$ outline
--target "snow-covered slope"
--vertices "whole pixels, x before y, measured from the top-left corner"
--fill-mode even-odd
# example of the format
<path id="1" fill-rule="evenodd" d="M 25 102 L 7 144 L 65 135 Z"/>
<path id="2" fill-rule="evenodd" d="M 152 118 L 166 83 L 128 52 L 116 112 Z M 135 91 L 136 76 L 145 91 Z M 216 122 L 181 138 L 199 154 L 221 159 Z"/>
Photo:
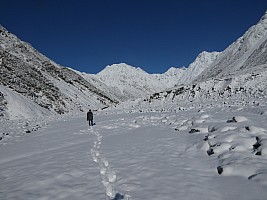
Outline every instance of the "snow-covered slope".
<path id="1" fill-rule="evenodd" d="M 102 108 L 117 103 L 117 100 L 103 92 L 81 76 L 70 69 L 60 66 L 37 51 L 31 45 L 20 40 L 14 35 L 10 33 L 0 25 L 0 68 L 1 100 L 0 109 L 1 115 L 11 119 L 20 116 L 30 117 L 25 111 L 28 110 L 28 104 L 25 104 L 26 101 L 21 101 L 19 107 L 22 108 L 19 115 L 15 114 L 14 110 L 18 106 L 12 106 L 15 99 L 10 97 L 20 97 L 16 99 L 27 99 L 32 104 L 40 110 L 46 109 L 50 111 L 49 113 L 59 113 L 59 114 L 80 112 L 88 109 L 89 107 L 95 109 Z"/>
<path id="2" fill-rule="evenodd" d="M 144 99 L 142 98 L 136 100 L 131 102 L 127 102 L 119 106 L 125 110 L 130 110 L 138 108 L 142 110 L 169 109 L 179 109 L 186 107 L 196 106 L 200 108 L 212 105 L 215 106 L 241 106 L 252 105 L 259 108 L 266 104 L 267 96 L 267 71 L 260 73 L 251 73 L 237 76 L 230 78 L 213 79 L 205 81 L 192 84 L 185 85 L 173 88 L 169 90 L 153 94 Z M 267 111 L 259 109 L 258 113 L 267 113 Z"/>
<path id="3" fill-rule="evenodd" d="M 1 199 L 6 200 L 36 200 L 47 199 L 60 200 L 64 199 L 73 200 L 101 200 L 108 199 L 119 200 L 115 198 L 116 193 L 124 195 L 124 200 L 251 200 L 266 200 L 267 194 L 267 123 L 266 125 L 267 115 L 261 115 L 253 113 L 253 107 L 216 107 L 208 106 L 201 110 L 192 106 L 179 111 L 171 110 L 167 112 L 148 112 L 124 113 L 99 112 L 95 118 L 97 125 L 89 128 L 83 117 L 47 117 L 43 119 L 19 120 L 0 122 L 0 177 Z"/>
<path id="4" fill-rule="evenodd" d="M 174 87 L 180 81 L 189 81 L 203 71 L 212 58 L 213 53 L 203 53 L 190 65 L 189 69 L 183 68 L 171 68 L 163 74 L 149 74 L 140 68 L 133 67 L 123 63 L 108 66 L 102 71 L 96 75 L 83 73 L 77 71 L 70 68 L 60 66 L 40 53 L 29 44 L 22 41 L 14 35 L 8 32 L 4 27 L 0 26 L 0 71 L 1 75 L 0 80 L 2 87 L 11 88 L 8 93 L 2 89 L 1 94 L 0 115 L 9 118 L 21 116 L 30 116 L 22 111 L 26 111 L 28 106 L 22 100 L 20 107 L 23 108 L 20 115 L 14 115 L 14 112 L 11 100 L 8 95 L 18 96 L 21 95 L 33 103 L 37 105 L 38 110 L 46 109 L 54 113 L 74 113 L 83 111 L 89 107 L 96 109 L 110 106 L 119 102 L 146 96 L 153 93 L 162 91 L 168 88 Z"/>
<path id="5" fill-rule="evenodd" d="M 1 117 L 6 119 L 25 118 L 30 118 L 47 116 L 47 115 L 51 114 L 51 112 L 43 107 L 40 106 L 19 93 L 16 92 L 9 88 L 0 85 L 0 89 L 3 99 L 5 99 L 2 110 L 0 110 Z"/>
<path id="6" fill-rule="evenodd" d="M 186 84 L 190 83 L 197 77 L 207 68 L 216 60 L 220 53 L 218 52 L 208 52 L 204 51 L 198 55 L 194 62 L 190 64 L 185 73 L 184 72 L 177 84 Z"/>
<path id="7" fill-rule="evenodd" d="M 267 11 L 265 14 L 257 24 L 253 26 L 241 37 L 222 52 L 207 53 L 205 52 L 199 55 L 197 59 L 189 67 L 178 82 L 177 86 L 164 91 L 155 93 L 145 98 L 140 98 L 140 99 L 130 103 L 123 104 L 122 107 L 131 109 L 135 106 L 141 106 L 142 109 L 152 109 L 160 104 L 163 110 L 167 107 L 188 106 L 198 104 L 200 107 L 211 104 L 219 106 L 223 99 L 224 104 L 239 105 L 244 105 L 253 104 L 257 106 L 264 104 L 267 98 L 267 24 Z M 194 75 L 195 70 L 199 75 Z"/>
<path id="8" fill-rule="evenodd" d="M 218 77 L 233 76 L 248 73 L 248 72 L 266 70 L 267 68 L 267 15 L 267 11 L 265 14 L 256 25 L 252 26 L 248 31 L 235 42 L 218 55 L 218 57 L 200 76 L 195 79 L 198 81 L 202 81 L 211 78 Z"/>
<path id="9" fill-rule="evenodd" d="M 190 83 L 200 74 L 215 61 L 219 54 L 219 52 L 206 52 L 204 51 L 198 55 L 194 62 L 190 64 L 188 68 L 183 67 L 179 68 L 171 67 L 169 70 L 162 74 L 149 74 L 140 68 L 135 67 L 128 65 L 124 63 L 119 64 L 115 64 L 106 67 L 106 68 L 96 75 L 96 77 L 99 81 L 103 82 L 113 90 L 117 91 L 115 93 L 120 95 L 122 100 L 131 100 L 148 95 L 153 93 L 162 91 L 173 87 L 176 85 L 186 84 Z"/>
<path id="10" fill-rule="evenodd" d="M 166 102 L 170 103 L 183 104 L 195 102 L 201 102 L 214 101 L 219 98 L 236 99 L 240 102 L 249 101 L 250 98 L 257 99 L 257 97 L 265 98 L 267 89 L 266 85 L 267 55 L 267 11 L 258 24 L 252 27 L 241 37 L 222 52 L 203 52 L 198 55 L 194 62 L 190 64 L 188 68 L 171 68 L 166 72 L 162 74 L 149 74 L 140 68 L 134 67 L 124 63 L 108 66 L 96 75 L 83 73 L 64 67 L 58 65 L 37 51 L 29 44 L 21 41 L 14 35 L 10 33 L 0 25 L 0 83 L 4 89 L 0 90 L 0 116 L 7 118 L 15 117 L 10 113 L 16 113 L 10 109 L 13 108 L 12 103 L 8 95 L 18 96 L 21 95 L 35 105 L 35 103 L 42 114 L 43 107 L 51 112 L 49 113 L 75 113 L 86 110 L 90 107 L 95 109 L 107 107 L 126 101 L 126 105 L 131 105 L 126 100 L 136 100 L 137 104 L 144 104 L 149 103 L 149 106 L 160 99 L 162 105 L 166 106 Z M 28 107 L 23 100 L 21 107 L 25 107 L 24 112 Z M 19 116 L 28 116 L 27 112 Z"/>
<path id="11" fill-rule="evenodd" d="M 190 83 L 200 74 L 215 61 L 219 54 L 219 52 L 206 52 L 204 51 L 198 55 L 194 62 L 190 64 L 188 68 L 182 67 L 178 68 L 172 67 L 168 69 L 165 73 L 161 74 L 150 74 L 138 67 L 134 67 L 124 63 L 110 65 L 96 75 L 87 74 L 83 74 L 84 77 L 100 82 L 100 87 L 107 86 L 109 91 L 110 91 L 122 101 L 129 100 L 133 100 L 153 93 L 162 91 L 173 87 L 176 85 L 186 84 Z"/>
<path id="12" fill-rule="evenodd" d="M 255 73 L 265 71 L 267 67 L 267 12 L 255 26 L 253 26 L 241 37 L 222 52 L 203 52 L 198 55 L 194 62 L 190 64 L 188 68 L 172 68 L 164 74 L 148 74 L 139 68 L 135 68 L 125 64 L 120 64 L 109 66 L 97 75 L 98 78 L 107 85 L 117 89 L 127 99 L 136 99 L 152 93 L 157 93 L 165 90 L 169 90 L 175 86 L 199 83 L 214 78 L 234 78 L 246 74 L 249 76 L 254 72 Z"/>
<path id="13" fill-rule="evenodd" d="M 135 99 L 139 97 L 159 91 L 161 91 L 174 86 L 184 73 L 185 69 L 183 68 L 175 68 L 173 67 L 163 74 L 149 74 L 140 68 L 130 66 L 124 63 L 119 64 L 115 64 L 108 66 L 103 70 L 96 75 L 96 76 L 100 81 L 105 83 L 108 86 L 119 92 L 120 95 L 123 100 L 131 99 Z"/>

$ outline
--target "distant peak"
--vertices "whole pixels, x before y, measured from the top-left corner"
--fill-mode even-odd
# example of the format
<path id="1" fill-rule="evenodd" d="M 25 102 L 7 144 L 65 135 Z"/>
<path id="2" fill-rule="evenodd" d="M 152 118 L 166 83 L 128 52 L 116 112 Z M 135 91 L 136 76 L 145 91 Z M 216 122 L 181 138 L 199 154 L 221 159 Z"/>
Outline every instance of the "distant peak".
<path id="1" fill-rule="evenodd" d="M 129 65 L 125 63 L 120 63 L 116 64 L 113 64 L 106 67 L 120 69 L 131 69 L 132 70 L 133 69 L 138 70 L 142 70 L 143 71 L 140 67 L 136 67 Z"/>
<path id="2" fill-rule="evenodd" d="M 205 62 L 207 61 L 216 59 L 219 53 L 220 52 L 210 52 L 204 51 L 200 53 L 197 57 L 193 63 L 198 62 Z M 192 64 L 191 62 L 190 66 Z"/>
<path id="3" fill-rule="evenodd" d="M 185 67 L 175 68 L 177 67 L 172 67 L 170 68 L 163 74 L 168 75 L 175 75 L 186 69 Z"/>
<path id="4" fill-rule="evenodd" d="M 198 55 L 205 55 L 209 53 L 210 52 L 204 51 L 203 51 Z"/>
<path id="5" fill-rule="evenodd" d="M 200 57 L 207 56 L 208 55 L 212 56 L 217 54 L 220 53 L 215 51 L 211 52 L 204 51 L 202 52 L 197 56 Z"/>
<path id="6" fill-rule="evenodd" d="M 124 68 L 131 68 L 131 66 L 130 66 L 125 63 L 117 63 L 119 64 L 114 64 L 106 66 L 104 70 L 121 69 Z"/>
<path id="7" fill-rule="evenodd" d="M 109 67 L 129 67 L 131 66 L 125 63 L 116 63 L 114 64 L 106 66 Z"/>
<path id="8" fill-rule="evenodd" d="M 125 63 L 117 63 L 119 64 L 114 64 L 106 66 L 101 72 L 98 73 L 100 74 L 108 72 L 107 73 L 113 72 L 120 73 L 132 73 L 134 71 L 138 71 L 143 73 L 147 73 L 144 70 L 138 67 L 134 67 Z"/>
<path id="9" fill-rule="evenodd" d="M 165 72 L 172 72 L 180 70 L 180 69 L 184 69 L 186 67 L 171 67 Z"/>

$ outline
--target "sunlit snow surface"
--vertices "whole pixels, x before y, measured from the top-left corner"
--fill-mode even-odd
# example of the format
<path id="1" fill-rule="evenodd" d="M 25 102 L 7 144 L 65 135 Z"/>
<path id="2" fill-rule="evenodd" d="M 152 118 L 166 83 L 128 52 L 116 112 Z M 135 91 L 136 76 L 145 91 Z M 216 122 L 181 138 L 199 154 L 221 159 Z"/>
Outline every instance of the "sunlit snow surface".
<path id="1" fill-rule="evenodd" d="M 143 200 L 234 200 L 238 199 L 247 200 L 263 200 L 267 198 L 267 123 L 266 107 L 255 108 L 251 107 L 242 108 L 232 107 L 217 107 L 200 110 L 194 108 L 173 112 L 110 112 L 95 113 L 96 126 L 88 127 L 85 116 L 57 118 L 53 117 L 40 119 L 1 122 L 0 161 L 0 199 L 9 200 L 13 199 L 28 200 L 60 200 L 88 200 L 113 199 L 116 193 L 124 194 L 124 199 Z M 260 145 L 256 148 L 252 146 L 257 142 L 256 136 Z M 218 174 L 217 167 L 224 169 L 222 173 Z M 208 155 L 207 151 L 212 149 L 214 154 Z M 262 110 L 259 115 L 258 109 Z"/>

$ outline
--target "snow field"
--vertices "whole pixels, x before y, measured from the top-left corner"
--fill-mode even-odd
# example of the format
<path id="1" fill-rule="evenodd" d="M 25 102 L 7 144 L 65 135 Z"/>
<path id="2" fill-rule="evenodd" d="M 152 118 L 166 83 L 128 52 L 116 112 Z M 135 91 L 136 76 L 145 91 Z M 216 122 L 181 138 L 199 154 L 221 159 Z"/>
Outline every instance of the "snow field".
<path id="1" fill-rule="evenodd" d="M 69 119 L 50 119 L 49 127 L 44 128 L 26 135 L 20 136 L 20 141 L 15 137 L 11 138 L 1 151 L 1 177 L 0 186 L 3 199 L 63 199 L 86 199 L 93 189 L 97 193 L 97 188 L 102 186 L 95 181 L 98 175 L 94 165 L 89 161 L 88 152 L 83 150 L 91 143 L 86 138 L 75 140 L 79 132 L 75 132 L 77 127 L 73 128 L 66 126 L 69 122 Z M 79 138 L 86 135 L 79 134 Z M 87 186 L 91 183 L 92 187 Z"/>
<path id="2" fill-rule="evenodd" d="M 181 131 L 189 130 L 187 131 L 192 134 L 203 135 L 203 140 L 195 145 L 195 147 L 206 151 L 209 156 L 217 157 L 219 167 L 223 169 L 222 175 L 231 176 L 243 176 L 249 179 L 252 179 L 266 185 L 266 179 L 267 171 L 265 167 L 267 158 L 266 149 L 267 145 L 266 141 L 267 137 L 267 130 L 264 128 L 253 126 L 253 122 L 249 122 L 247 118 L 243 116 L 236 116 L 223 122 L 220 120 L 211 119 L 211 116 L 206 115 L 205 118 L 208 121 L 202 120 L 203 116 L 187 120 L 179 127 L 174 130 Z M 267 118 L 266 117 L 261 117 L 263 121 Z M 261 178 L 256 178 L 257 176 L 261 176 Z"/>
<path id="3" fill-rule="evenodd" d="M 261 115 L 241 108 L 227 108 L 185 109 L 178 112 L 155 112 L 115 113 L 103 112 L 95 115 L 96 125 L 89 128 L 84 116 L 80 117 L 54 118 L 43 120 L 28 121 L 27 127 L 34 127 L 38 124 L 42 127 L 28 134 L 26 133 L 21 134 L 25 127 L 25 121 L 15 121 L 1 122 L 1 127 L 5 127 L 5 132 L 10 134 L 9 138 L 0 142 L 0 194 L 3 199 L 66 199 L 113 199 L 116 193 L 124 194 L 125 199 L 144 199 L 163 200 L 176 199 L 199 200 L 229 200 L 240 199 L 249 200 L 254 199 L 261 200 L 267 197 L 266 168 L 267 160 L 265 151 L 266 145 L 266 115 Z M 217 173 L 219 165 L 223 169 L 222 174 Z M 213 154 L 208 155 L 207 151 L 213 148 Z M 234 116 L 237 122 L 229 122 Z M 255 145 L 258 140 L 261 146 Z M 262 155 L 254 155 L 260 151 Z"/>
<path id="4" fill-rule="evenodd" d="M 100 171 L 100 176 L 102 180 L 101 182 L 106 189 L 106 193 L 107 197 L 112 198 L 114 198 L 116 194 L 115 190 L 114 189 L 113 184 L 116 180 L 116 175 L 115 171 L 110 168 L 109 165 L 108 161 L 103 157 L 101 156 L 99 151 L 101 143 L 102 136 L 101 135 L 98 131 L 94 131 L 92 127 L 89 130 L 95 135 L 97 140 L 94 143 L 94 145 L 92 149 L 91 150 L 91 155 L 94 162 L 98 164 L 98 167 Z"/>

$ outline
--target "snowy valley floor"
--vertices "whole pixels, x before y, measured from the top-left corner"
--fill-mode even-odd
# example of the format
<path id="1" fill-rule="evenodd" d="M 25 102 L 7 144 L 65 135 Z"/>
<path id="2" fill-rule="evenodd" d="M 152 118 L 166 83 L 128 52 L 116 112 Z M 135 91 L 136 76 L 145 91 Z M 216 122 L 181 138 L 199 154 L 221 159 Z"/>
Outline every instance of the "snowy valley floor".
<path id="1" fill-rule="evenodd" d="M 116 192 L 123 194 L 125 199 L 142 200 L 238 200 L 267 200 L 267 118 L 266 107 L 244 108 L 228 107 L 218 108 L 192 109 L 177 112 L 123 113 L 98 113 L 95 117 L 96 125 L 90 129 L 84 117 L 71 117 L 42 119 L 0 122 L 1 126 L 0 157 L 0 199 L 7 200 L 17 199 L 22 200 L 101 200 L 113 198 Z M 218 175 L 218 169 L 222 169 L 222 173 Z"/>

